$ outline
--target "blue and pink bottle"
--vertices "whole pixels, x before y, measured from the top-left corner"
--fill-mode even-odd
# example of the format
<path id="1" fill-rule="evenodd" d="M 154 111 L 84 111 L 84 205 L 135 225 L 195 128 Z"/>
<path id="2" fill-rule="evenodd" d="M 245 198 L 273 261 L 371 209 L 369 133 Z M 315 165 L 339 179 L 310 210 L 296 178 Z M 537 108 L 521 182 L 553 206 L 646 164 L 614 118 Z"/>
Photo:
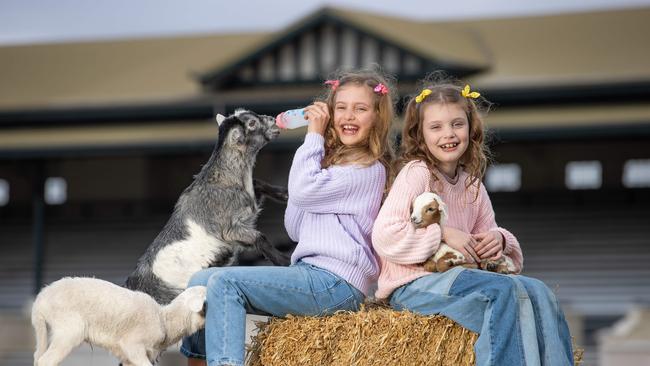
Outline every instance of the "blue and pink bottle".
<path id="1" fill-rule="evenodd" d="M 309 121 L 305 119 L 304 108 L 289 110 L 279 114 L 276 118 L 276 124 L 279 128 L 284 129 L 293 129 L 301 127 L 308 125 Z"/>

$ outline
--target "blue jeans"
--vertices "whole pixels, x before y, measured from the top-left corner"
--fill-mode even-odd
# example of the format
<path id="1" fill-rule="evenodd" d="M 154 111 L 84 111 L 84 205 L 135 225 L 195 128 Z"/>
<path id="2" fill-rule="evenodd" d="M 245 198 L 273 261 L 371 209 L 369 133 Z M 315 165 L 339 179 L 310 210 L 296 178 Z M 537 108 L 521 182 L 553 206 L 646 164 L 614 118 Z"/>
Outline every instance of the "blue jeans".
<path id="1" fill-rule="evenodd" d="M 573 365 L 573 355 L 570 335 L 564 316 L 554 295 L 544 283 L 532 278 L 516 275 L 504 275 L 478 270 L 457 267 L 443 273 L 434 273 L 420 278 L 395 290 L 390 299 L 391 306 L 399 310 L 406 309 L 425 315 L 442 314 L 480 335 L 475 343 L 476 365 L 480 366 L 487 365 L 545 365 L 552 366 Z"/>
<path id="2" fill-rule="evenodd" d="M 187 287 L 202 285 L 207 286 L 207 309 L 205 330 L 184 339 L 181 352 L 191 358 L 206 358 L 208 365 L 244 365 L 245 327 L 245 313 L 283 317 L 289 314 L 316 316 L 331 314 L 339 310 L 358 310 L 365 296 L 345 280 L 326 270 L 303 262 L 288 267 L 219 267 L 202 270 L 193 275 Z"/>

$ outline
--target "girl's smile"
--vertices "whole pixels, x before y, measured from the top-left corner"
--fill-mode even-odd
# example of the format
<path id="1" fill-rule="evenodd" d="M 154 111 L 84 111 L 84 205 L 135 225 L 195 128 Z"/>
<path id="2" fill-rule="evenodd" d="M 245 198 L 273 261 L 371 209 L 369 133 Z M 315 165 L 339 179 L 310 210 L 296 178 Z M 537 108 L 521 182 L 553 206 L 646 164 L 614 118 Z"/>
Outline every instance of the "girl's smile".
<path id="1" fill-rule="evenodd" d="M 451 143 L 449 144 L 445 144 L 440 146 L 441 149 L 446 152 L 452 152 L 456 150 L 459 145 L 458 143 Z"/>
<path id="2" fill-rule="evenodd" d="M 343 124 L 345 125 L 341 125 L 341 133 L 345 135 L 353 136 L 358 133 L 359 129 L 359 126 L 352 124 Z"/>

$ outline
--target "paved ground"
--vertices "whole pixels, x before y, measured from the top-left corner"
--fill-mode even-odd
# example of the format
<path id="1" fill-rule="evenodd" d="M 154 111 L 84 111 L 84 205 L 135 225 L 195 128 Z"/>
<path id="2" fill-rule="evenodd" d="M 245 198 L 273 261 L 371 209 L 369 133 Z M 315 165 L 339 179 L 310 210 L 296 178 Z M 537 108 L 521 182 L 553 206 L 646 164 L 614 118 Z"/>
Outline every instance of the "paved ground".
<path id="1" fill-rule="evenodd" d="M 0 315 L 0 366 L 33 366 L 34 339 L 33 332 L 29 319 L 22 313 L 6 313 Z M 96 347 L 92 348 L 88 345 L 84 344 L 72 352 L 60 366 L 118 366 L 118 360 L 102 348 Z M 179 344 L 167 349 L 159 363 L 162 366 L 177 366 L 186 365 L 186 359 L 178 352 Z M 266 317 L 251 315 L 247 317 L 247 343 L 255 330 L 254 321 L 266 321 Z"/>

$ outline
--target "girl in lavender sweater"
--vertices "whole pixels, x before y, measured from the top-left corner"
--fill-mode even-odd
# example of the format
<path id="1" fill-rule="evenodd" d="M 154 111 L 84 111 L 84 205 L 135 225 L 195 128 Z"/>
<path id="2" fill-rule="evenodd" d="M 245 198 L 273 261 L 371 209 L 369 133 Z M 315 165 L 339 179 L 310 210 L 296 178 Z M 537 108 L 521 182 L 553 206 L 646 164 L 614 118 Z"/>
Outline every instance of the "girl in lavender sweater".
<path id="1" fill-rule="evenodd" d="M 289 267 L 231 267 L 206 269 L 194 275 L 188 286 L 204 285 L 208 286 L 205 338 L 199 333 L 185 340 L 181 351 L 190 358 L 189 365 L 205 364 L 203 358 L 210 365 L 244 365 L 245 319 L 246 312 L 284 317 L 289 314 L 300 315 L 327 315 L 339 310 L 357 310 L 380 272 L 370 241 L 372 226 L 380 207 L 392 156 L 389 140 L 390 125 L 394 115 L 391 91 L 385 78 L 373 71 L 343 73 L 336 79 L 326 81 L 329 91 L 324 102 L 316 102 L 304 109 L 309 124 L 303 145 L 296 151 L 289 176 L 289 196 L 285 217 L 285 227 L 291 239 L 298 242 Z"/>

